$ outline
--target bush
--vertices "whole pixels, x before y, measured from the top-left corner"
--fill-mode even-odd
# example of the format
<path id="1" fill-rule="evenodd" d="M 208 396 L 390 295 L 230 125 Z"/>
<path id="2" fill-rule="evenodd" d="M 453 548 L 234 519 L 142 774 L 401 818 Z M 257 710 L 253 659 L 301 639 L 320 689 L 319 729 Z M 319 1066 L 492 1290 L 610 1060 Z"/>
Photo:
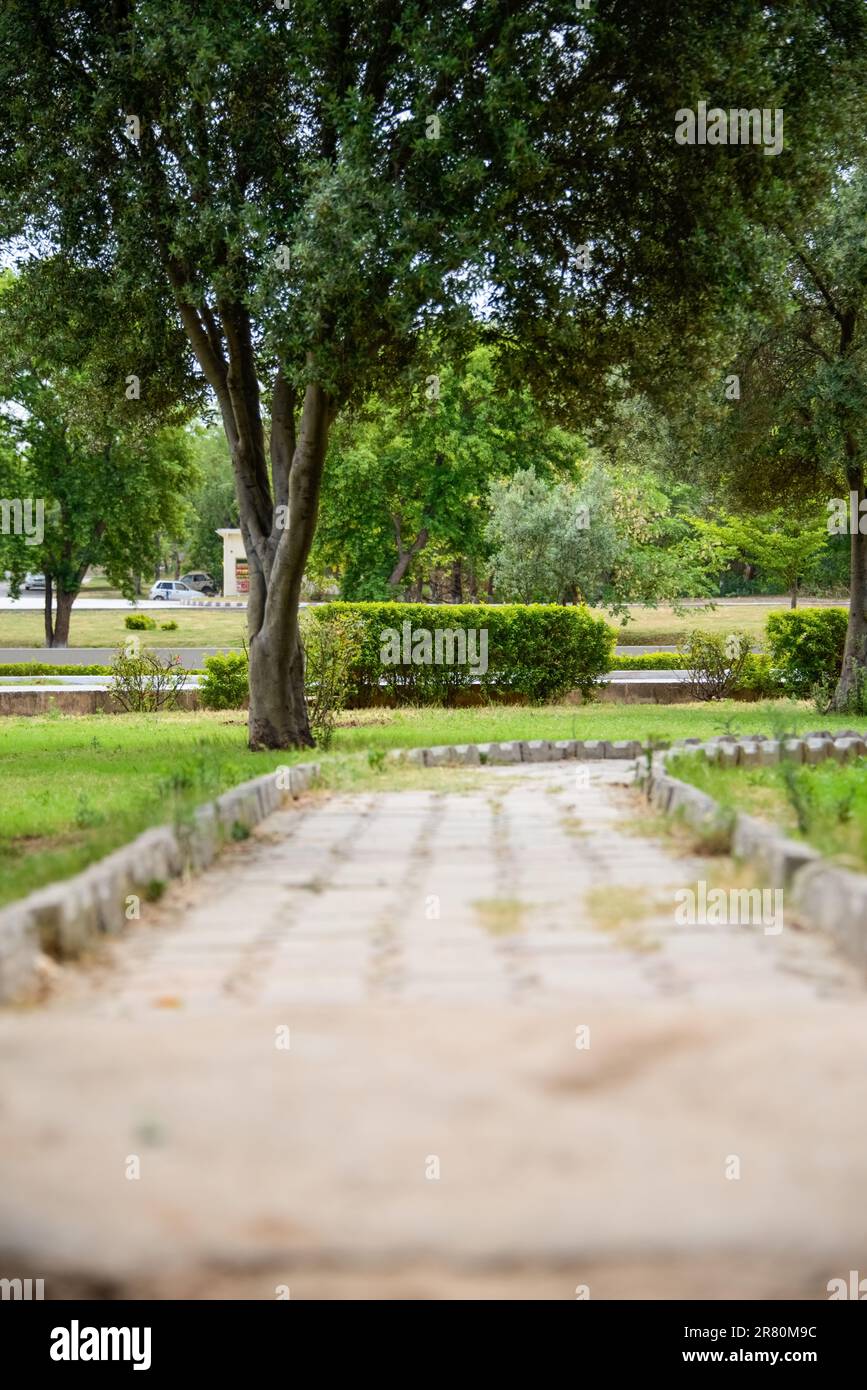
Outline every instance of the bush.
<path id="1" fill-rule="evenodd" d="M 780 675 L 771 665 L 770 658 L 764 654 L 749 653 L 745 661 L 733 693 L 750 693 L 759 698 L 769 698 L 778 697 L 784 693 Z"/>
<path id="2" fill-rule="evenodd" d="M 0 677 L 9 676 L 25 676 L 78 675 L 110 675 L 113 669 L 110 665 L 98 664 L 85 665 L 69 664 L 55 664 L 35 662 L 7 663 L 0 664 Z"/>
<path id="3" fill-rule="evenodd" d="M 160 630 L 167 631 L 174 631 L 178 629 L 178 623 L 173 620 L 160 623 Z"/>
<path id="4" fill-rule="evenodd" d="M 240 708 L 246 703 L 249 691 L 248 672 L 248 659 L 245 652 L 211 655 L 205 658 L 205 675 L 199 687 L 199 699 L 203 708 L 215 710 Z"/>
<path id="5" fill-rule="evenodd" d="M 838 679 L 842 666 L 848 618 L 846 609 L 829 608 L 808 608 L 776 612 L 769 615 L 766 625 L 767 644 L 772 667 L 778 669 L 786 693 L 801 698 L 809 696 L 814 687 L 825 686 Z"/>
<path id="6" fill-rule="evenodd" d="M 729 634 L 711 634 L 695 628 L 686 635 L 681 644 L 685 668 L 689 674 L 689 681 L 693 697 L 702 700 L 724 699 L 741 684 L 750 654 L 750 636 L 738 630 Z"/>
<path id="7" fill-rule="evenodd" d="M 148 713 L 175 708 L 188 673 L 179 663 L 179 658 L 173 656 L 164 662 L 156 652 L 133 653 L 120 649 L 115 657 L 112 668 L 112 696 L 126 713 Z"/>
<path id="8" fill-rule="evenodd" d="M 346 708 L 353 681 L 353 674 L 362 655 L 365 632 L 364 622 L 357 614 L 332 611 L 330 606 L 323 610 L 305 610 L 302 633 L 305 650 L 305 687 L 311 731 L 319 744 L 326 748 L 332 739 L 338 713 Z"/>
<path id="9" fill-rule="evenodd" d="M 127 630 L 136 631 L 155 630 L 157 626 L 156 621 L 145 614 L 134 613 L 125 617 L 125 626 Z"/>
<path id="10" fill-rule="evenodd" d="M 594 618 L 585 607 L 550 605 L 446 605 L 336 602 L 309 610 L 312 622 L 327 623 L 337 614 L 358 618 L 362 631 L 359 657 L 353 669 L 347 694 L 350 705 L 367 706 L 381 690 L 400 704 L 453 705 L 461 691 L 477 685 L 486 699 L 508 697 L 538 702 L 555 699 L 577 688 L 588 698 L 611 663 L 616 631 L 601 619 Z"/>

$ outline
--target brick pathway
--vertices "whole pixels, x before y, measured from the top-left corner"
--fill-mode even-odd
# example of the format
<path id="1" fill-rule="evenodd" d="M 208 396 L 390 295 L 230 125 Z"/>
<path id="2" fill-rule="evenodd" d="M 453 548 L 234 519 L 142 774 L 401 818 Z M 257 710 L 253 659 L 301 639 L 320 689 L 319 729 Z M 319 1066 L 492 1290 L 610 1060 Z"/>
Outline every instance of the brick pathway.
<path id="1" fill-rule="evenodd" d="M 294 1297 L 571 1297 L 586 1284 L 593 1297 L 824 1297 L 826 1280 L 864 1263 L 867 1108 L 862 1064 L 867 1028 L 863 980 L 822 940 L 789 923 L 778 937 L 755 928 L 675 926 L 673 893 L 721 870 L 629 826 L 642 809 L 629 790 L 626 763 L 536 765 L 459 774 L 466 789 L 313 797 L 274 816 L 200 880 L 175 887 L 96 962 L 64 971 L 50 1003 L 0 1016 L 0 1276 L 45 1277 L 47 1293 L 272 1297 L 281 1285 Z"/>

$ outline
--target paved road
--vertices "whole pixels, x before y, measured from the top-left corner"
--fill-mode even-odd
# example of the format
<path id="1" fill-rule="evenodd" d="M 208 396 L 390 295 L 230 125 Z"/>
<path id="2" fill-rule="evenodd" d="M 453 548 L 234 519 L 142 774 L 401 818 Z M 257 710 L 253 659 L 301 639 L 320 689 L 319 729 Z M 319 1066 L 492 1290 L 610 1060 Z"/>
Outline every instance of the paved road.
<path id="1" fill-rule="evenodd" d="M 625 763 L 431 773 L 440 789 L 309 797 L 274 816 L 200 880 L 174 888 L 97 961 L 64 970 L 43 1006 L 1 1017 L 0 1276 L 45 1277 L 47 1295 L 273 1298 L 286 1285 L 294 1298 L 485 1297 L 572 1299 L 588 1285 L 591 1297 L 825 1297 L 827 1280 L 863 1266 L 867 1151 L 866 1014 L 863 981 L 823 940 L 787 926 L 775 937 L 753 927 L 676 927 L 673 893 L 725 869 L 634 830 L 641 808 Z"/>

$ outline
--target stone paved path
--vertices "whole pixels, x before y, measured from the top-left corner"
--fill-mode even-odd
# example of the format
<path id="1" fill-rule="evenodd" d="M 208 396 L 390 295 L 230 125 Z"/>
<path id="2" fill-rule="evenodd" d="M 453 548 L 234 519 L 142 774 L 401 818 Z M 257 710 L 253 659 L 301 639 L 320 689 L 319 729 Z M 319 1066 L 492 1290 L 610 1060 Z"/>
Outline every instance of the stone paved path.
<path id="1" fill-rule="evenodd" d="M 863 979 L 825 941 L 788 923 L 777 937 L 753 927 L 675 926 L 674 891 L 720 874 L 720 864 L 690 856 L 630 824 L 641 812 L 624 763 L 539 765 L 460 774 L 466 788 L 312 797 L 275 815 L 199 880 L 175 887 L 96 962 L 65 970 L 49 1003 L 0 1016 L 0 1277 L 45 1277 L 47 1294 L 273 1298 L 281 1285 L 295 1297 L 572 1297 L 585 1285 L 593 1297 L 825 1297 L 827 1279 L 864 1265 L 867 1011 Z"/>

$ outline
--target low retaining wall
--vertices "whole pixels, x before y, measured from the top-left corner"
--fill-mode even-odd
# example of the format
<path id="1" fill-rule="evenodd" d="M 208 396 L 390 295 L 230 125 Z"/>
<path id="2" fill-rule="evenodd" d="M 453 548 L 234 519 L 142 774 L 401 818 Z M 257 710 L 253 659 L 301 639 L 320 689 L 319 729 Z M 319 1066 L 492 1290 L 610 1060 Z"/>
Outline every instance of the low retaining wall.
<path id="1" fill-rule="evenodd" d="M 73 687 L 63 690 L 16 690 L 14 686 L 0 686 L 0 716 L 44 716 L 54 711 L 62 713 L 84 715 L 98 712 L 111 713 L 121 713 L 110 692 L 78 690 Z M 176 707 L 183 710 L 192 710 L 198 707 L 197 690 L 179 692 Z"/>
<path id="2" fill-rule="evenodd" d="M 319 771 L 319 764 L 300 764 L 282 769 L 279 775 L 290 783 L 284 790 L 275 771 L 237 785 L 196 809 L 189 824 L 154 827 L 73 877 L 52 884 L 0 910 L 0 1002 L 27 1001 L 40 992 L 42 954 L 65 960 L 79 956 L 103 937 L 119 933 L 125 926 L 130 898 L 146 899 L 153 887 L 190 872 L 199 872 L 213 861 L 237 825 L 248 831 L 282 805 L 287 795 L 296 796 L 309 787 Z"/>
<path id="3" fill-rule="evenodd" d="M 667 814 L 676 814 L 696 830 L 720 833 L 728 839 L 733 856 L 751 865 L 770 888 L 782 888 L 800 919 L 810 927 L 826 932 L 851 961 L 867 969 L 867 875 L 836 867 L 808 844 L 789 838 L 783 832 L 743 812 L 728 814 L 712 797 L 666 772 L 666 759 L 676 753 L 695 752 L 724 767 L 773 766 L 787 759 L 810 766 L 830 758 L 842 763 L 867 753 L 867 737 L 853 730 L 836 736 L 824 731 L 780 742 L 763 736 L 723 738 L 702 743 L 695 739 L 654 754 L 650 771 L 645 777 L 650 802 Z"/>

